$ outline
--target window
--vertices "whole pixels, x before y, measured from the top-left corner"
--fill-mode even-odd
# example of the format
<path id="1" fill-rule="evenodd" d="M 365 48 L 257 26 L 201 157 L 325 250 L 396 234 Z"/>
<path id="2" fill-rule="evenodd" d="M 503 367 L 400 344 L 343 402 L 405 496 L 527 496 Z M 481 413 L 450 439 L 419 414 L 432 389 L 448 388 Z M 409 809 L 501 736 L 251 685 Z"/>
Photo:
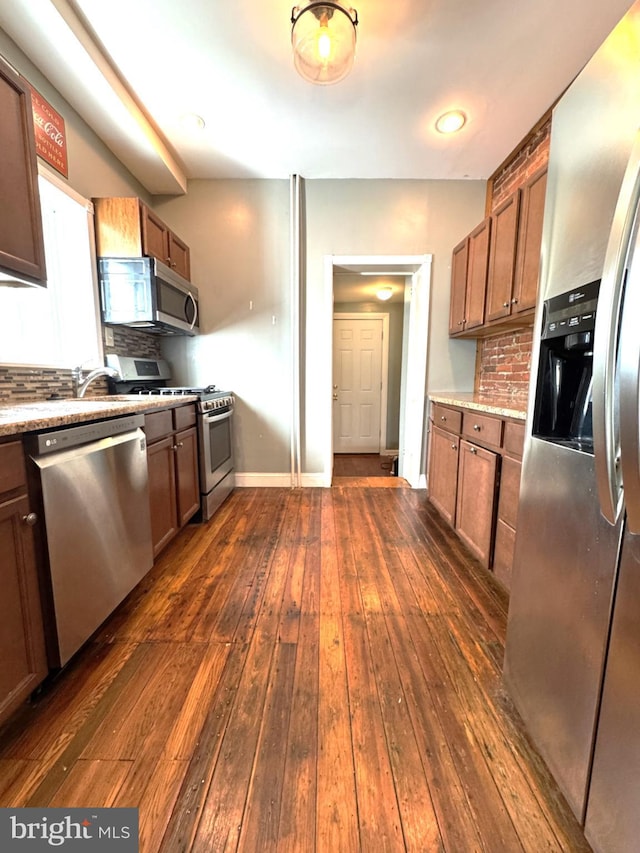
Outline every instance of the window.
<path id="1" fill-rule="evenodd" d="M 47 288 L 0 286 L 0 363 L 36 365 L 70 368 L 81 364 L 88 367 L 103 363 L 93 249 L 93 219 L 88 202 L 52 178 L 46 177 L 41 173 L 39 179 L 48 283 Z"/>

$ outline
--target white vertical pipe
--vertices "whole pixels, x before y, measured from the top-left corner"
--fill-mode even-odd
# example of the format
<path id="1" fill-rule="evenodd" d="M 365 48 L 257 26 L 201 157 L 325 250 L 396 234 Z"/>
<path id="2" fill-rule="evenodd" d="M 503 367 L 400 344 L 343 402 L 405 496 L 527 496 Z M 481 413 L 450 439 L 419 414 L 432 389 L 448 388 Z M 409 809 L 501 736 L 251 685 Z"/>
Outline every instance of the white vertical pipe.
<path id="1" fill-rule="evenodd" d="M 302 182 L 300 176 L 292 175 L 290 179 L 290 245 L 291 291 L 290 295 L 291 313 L 291 379 L 292 383 L 291 396 L 292 405 L 291 420 L 291 487 L 296 488 L 301 486 L 301 444 L 300 407 L 301 403 L 300 386 L 300 314 L 302 275 L 302 264 L 301 225 L 302 213 L 301 194 Z"/>

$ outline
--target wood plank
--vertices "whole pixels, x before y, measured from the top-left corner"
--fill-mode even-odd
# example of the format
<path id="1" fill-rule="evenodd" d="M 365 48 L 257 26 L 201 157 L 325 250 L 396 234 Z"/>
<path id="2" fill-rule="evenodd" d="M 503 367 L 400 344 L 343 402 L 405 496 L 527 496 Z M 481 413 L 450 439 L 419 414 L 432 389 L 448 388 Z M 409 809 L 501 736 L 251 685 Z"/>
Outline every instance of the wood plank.
<path id="1" fill-rule="evenodd" d="M 87 760 L 79 759 L 69 769 L 64 781 L 46 805 L 52 807 L 72 808 L 79 807 L 109 808 L 113 806 L 123 783 L 131 769 L 131 762 L 118 760 Z"/>
<path id="2" fill-rule="evenodd" d="M 305 544 L 299 543 L 301 553 L 296 559 L 296 572 L 299 559 L 304 559 L 303 583 L 300 598 L 300 614 L 297 637 L 297 649 L 285 765 L 282 788 L 278 838 L 278 853 L 313 853 L 316 849 L 316 817 L 318 741 L 319 617 L 321 560 L 320 547 L 321 525 L 321 507 L 320 490 L 306 490 L 308 510 L 299 533 Z"/>
<path id="3" fill-rule="evenodd" d="M 322 496 L 321 544 L 322 568 L 320 583 L 319 646 L 318 766 L 317 783 L 316 840 L 317 850 L 322 852 L 359 850 L 356 794 L 354 780 L 355 771 L 351 749 L 351 735 L 344 641 L 341 619 L 341 608 L 339 588 L 339 555 L 336 542 L 335 525 L 331 493 Z"/>

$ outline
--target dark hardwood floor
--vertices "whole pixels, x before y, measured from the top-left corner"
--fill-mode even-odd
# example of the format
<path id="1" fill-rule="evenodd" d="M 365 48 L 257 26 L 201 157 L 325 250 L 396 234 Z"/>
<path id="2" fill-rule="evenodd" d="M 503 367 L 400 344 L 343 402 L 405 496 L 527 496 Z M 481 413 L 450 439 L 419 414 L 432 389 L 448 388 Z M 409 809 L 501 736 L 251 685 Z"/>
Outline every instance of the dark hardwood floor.
<path id="1" fill-rule="evenodd" d="M 0 806 L 138 806 L 142 852 L 305 851 L 328 853 L 415 851 L 513 853 L 517 851 L 588 851 L 586 842 L 544 766 L 530 746 L 501 683 L 507 602 L 503 591 L 438 518 L 419 490 L 340 487 L 329 489 L 238 489 L 208 525 L 188 527 L 165 551 L 149 575 L 70 665 L 0 731 Z"/>
<path id="2" fill-rule="evenodd" d="M 333 473 L 334 477 L 387 477 L 391 476 L 392 457 L 375 454 L 368 454 L 333 454 L 334 468 Z"/>

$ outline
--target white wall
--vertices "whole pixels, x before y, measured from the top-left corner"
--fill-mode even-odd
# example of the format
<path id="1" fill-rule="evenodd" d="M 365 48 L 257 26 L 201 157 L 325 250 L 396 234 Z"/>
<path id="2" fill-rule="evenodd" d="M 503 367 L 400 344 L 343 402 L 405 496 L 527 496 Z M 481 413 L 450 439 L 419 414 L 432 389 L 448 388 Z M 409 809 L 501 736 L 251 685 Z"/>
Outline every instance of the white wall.
<path id="1" fill-rule="evenodd" d="M 319 320 L 326 315 L 326 295 L 324 291 L 324 256 L 329 255 L 433 255 L 431 291 L 432 295 L 427 384 L 429 390 L 472 390 L 475 365 L 475 342 L 450 340 L 448 334 L 451 250 L 484 216 L 486 184 L 478 181 L 398 181 L 394 180 L 322 181 L 306 181 L 307 241 L 306 342 L 303 453 L 303 470 L 309 473 L 322 472 L 326 419 L 330 404 L 330 365 L 319 362 L 317 355 L 327 334 L 326 325 Z"/>
<path id="2" fill-rule="evenodd" d="M 237 445 L 239 472 L 289 472 L 291 358 L 289 314 L 289 181 L 233 180 L 189 182 L 187 197 L 156 200 L 157 213 L 187 241 L 192 251 L 192 277 L 200 290 L 203 309 L 203 332 L 198 339 L 169 341 L 164 347 L 178 381 L 216 384 L 234 391 L 238 398 Z M 331 304 L 326 312 L 323 274 L 325 255 L 405 255 L 434 254 L 428 384 L 432 390 L 465 390 L 473 387 L 476 342 L 448 340 L 451 248 L 482 219 L 484 214 L 485 182 L 371 181 L 306 181 L 305 188 L 307 256 L 307 281 L 302 308 L 304 388 L 302 422 L 303 473 L 321 473 L 324 456 L 322 422 L 330 411 L 331 401 L 323 392 L 332 365 L 319 362 L 317 354 L 330 331 L 322 320 L 331 317 Z"/>
<path id="3" fill-rule="evenodd" d="M 163 341 L 163 350 L 172 366 L 173 378 L 180 383 L 210 384 L 235 392 L 237 402 L 234 420 L 237 470 L 242 473 L 288 472 L 290 468 L 291 361 L 290 357 L 289 184 L 287 180 L 190 181 L 187 196 L 156 203 L 158 213 L 191 247 L 191 277 L 199 290 L 201 310 L 201 334 L 197 339 Z"/>

